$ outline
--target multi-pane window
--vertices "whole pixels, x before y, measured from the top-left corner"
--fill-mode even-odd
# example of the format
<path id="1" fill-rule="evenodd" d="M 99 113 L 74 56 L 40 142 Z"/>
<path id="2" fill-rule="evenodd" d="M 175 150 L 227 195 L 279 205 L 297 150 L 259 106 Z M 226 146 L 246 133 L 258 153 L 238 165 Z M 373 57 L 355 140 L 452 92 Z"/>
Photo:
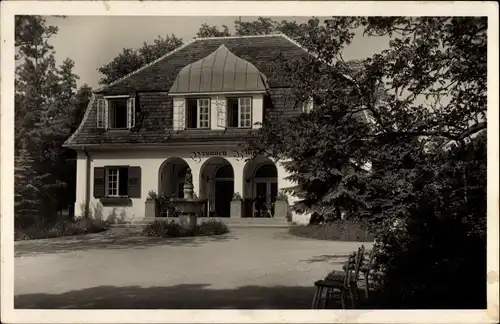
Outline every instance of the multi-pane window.
<path id="1" fill-rule="evenodd" d="M 252 120 L 251 113 L 251 98 L 239 98 L 239 102 L 240 112 L 239 111 L 240 119 L 240 123 L 239 127 L 243 127 L 246 128 L 251 127 L 251 118 Z"/>
<path id="2" fill-rule="evenodd" d="M 186 99 L 187 105 L 186 124 L 186 128 L 210 128 L 210 99 L 206 98 L 200 99 Z"/>
<path id="3" fill-rule="evenodd" d="M 210 122 L 210 100 L 208 99 L 198 99 L 199 115 L 199 128 L 209 128 Z"/>
<path id="4" fill-rule="evenodd" d="M 107 173 L 106 178 L 106 193 L 108 197 L 126 196 L 128 193 L 128 168 L 124 167 L 118 168 L 106 168 Z"/>
<path id="5" fill-rule="evenodd" d="M 118 171 L 117 167 L 112 169 L 108 169 L 107 180 L 107 196 L 118 196 Z"/>
<path id="6" fill-rule="evenodd" d="M 242 97 L 240 98 L 227 98 L 227 127 L 235 127 L 248 128 L 252 126 L 252 97 Z"/>
<path id="7" fill-rule="evenodd" d="M 129 129 L 135 126 L 135 98 L 131 98 L 127 96 L 119 96 L 118 98 L 114 98 L 97 99 L 97 127 L 107 129 Z"/>

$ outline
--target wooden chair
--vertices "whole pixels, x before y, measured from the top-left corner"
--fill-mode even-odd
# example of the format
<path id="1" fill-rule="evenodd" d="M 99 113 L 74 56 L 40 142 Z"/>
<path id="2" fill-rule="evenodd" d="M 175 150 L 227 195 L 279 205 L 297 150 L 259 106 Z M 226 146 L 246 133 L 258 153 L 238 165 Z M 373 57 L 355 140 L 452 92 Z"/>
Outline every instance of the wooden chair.
<path id="1" fill-rule="evenodd" d="M 364 245 L 360 245 L 362 246 L 358 248 L 355 265 L 353 271 L 349 271 L 348 274 L 349 277 L 347 281 L 347 290 L 349 293 L 351 301 L 351 305 L 353 309 L 357 308 L 359 299 L 358 284 L 357 285 L 359 278 L 360 270 L 364 260 L 365 249 Z"/>
<path id="2" fill-rule="evenodd" d="M 348 261 L 343 267 L 344 271 L 333 271 L 323 280 L 319 280 L 315 282 L 316 291 L 313 298 L 312 307 L 314 309 L 324 309 L 328 308 L 329 304 L 333 299 L 337 290 L 342 303 L 342 308 L 345 308 L 345 295 L 343 292 L 348 276 L 347 274 L 354 266 L 356 258 L 356 253 L 354 252 L 349 255 Z"/>
<path id="3" fill-rule="evenodd" d="M 357 305 L 358 293 L 357 280 L 361 264 L 364 257 L 364 246 L 361 246 L 357 252 L 352 252 L 343 268 L 344 268 L 344 272 L 336 271 L 332 271 L 324 280 L 320 280 L 315 282 L 316 291 L 313 300 L 312 307 L 313 309 L 324 308 L 328 308 L 328 303 L 333 300 L 336 291 L 340 292 L 340 299 L 343 310 L 347 308 L 347 295 L 349 295 L 351 302 L 351 306 L 356 309 Z"/>
<path id="4" fill-rule="evenodd" d="M 377 247 L 378 246 L 374 245 L 370 252 L 368 260 L 368 262 L 364 264 L 361 268 L 361 272 L 363 273 L 364 278 L 364 282 L 365 298 L 367 298 L 368 300 L 369 295 L 369 291 L 372 285 L 369 280 L 372 279 L 373 271 L 372 266 L 373 268 L 373 263 L 375 258 Z"/>

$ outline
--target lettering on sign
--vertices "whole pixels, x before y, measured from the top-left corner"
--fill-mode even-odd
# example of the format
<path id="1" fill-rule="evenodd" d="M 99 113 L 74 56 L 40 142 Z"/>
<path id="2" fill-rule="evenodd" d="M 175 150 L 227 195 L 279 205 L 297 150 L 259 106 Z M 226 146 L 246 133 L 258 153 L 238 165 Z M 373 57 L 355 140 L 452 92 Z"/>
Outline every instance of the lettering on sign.
<path id="1" fill-rule="evenodd" d="M 191 152 L 190 155 L 191 159 L 195 161 L 196 163 L 200 163 L 202 158 L 205 157 L 228 157 L 228 156 L 236 158 L 237 162 L 252 154 L 253 152 L 254 151 L 247 149 L 243 149 L 245 150 L 236 150 L 228 152 L 229 151 L 201 151 Z"/>
<path id="2" fill-rule="evenodd" d="M 227 156 L 227 151 L 210 151 L 206 152 L 191 152 L 191 158 L 197 163 L 201 162 L 201 158 L 204 157 L 223 156 Z"/>

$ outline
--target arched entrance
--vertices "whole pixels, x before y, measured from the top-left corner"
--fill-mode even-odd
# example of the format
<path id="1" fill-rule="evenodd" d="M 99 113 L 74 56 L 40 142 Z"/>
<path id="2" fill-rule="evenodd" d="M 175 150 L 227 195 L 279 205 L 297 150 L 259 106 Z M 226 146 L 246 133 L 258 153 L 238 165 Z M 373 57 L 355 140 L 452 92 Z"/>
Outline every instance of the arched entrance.
<path id="1" fill-rule="evenodd" d="M 278 183 L 277 178 L 278 174 L 276 166 L 269 158 L 262 157 L 258 157 L 247 162 L 244 169 L 244 189 L 245 217 L 265 217 L 270 215 L 274 215 L 274 203 L 276 200 L 278 189 Z"/>
<path id="2" fill-rule="evenodd" d="M 232 166 L 226 159 L 218 157 L 214 157 L 209 159 L 202 165 L 200 173 L 200 198 L 204 198 L 208 200 L 207 205 L 207 212 L 209 216 L 224 217 L 230 217 L 230 205 L 234 191 L 234 172 Z"/>
<path id="3" fill-rule="evenodd" d="M 189 167 L 186 161 L 181 158 L 176 157 L 172 157 L 163 162 L 159 169 L 159 186 L 158 194 L 170 198 L 183 198 L 183 189 L 185 177 L 186 172 Z"/>

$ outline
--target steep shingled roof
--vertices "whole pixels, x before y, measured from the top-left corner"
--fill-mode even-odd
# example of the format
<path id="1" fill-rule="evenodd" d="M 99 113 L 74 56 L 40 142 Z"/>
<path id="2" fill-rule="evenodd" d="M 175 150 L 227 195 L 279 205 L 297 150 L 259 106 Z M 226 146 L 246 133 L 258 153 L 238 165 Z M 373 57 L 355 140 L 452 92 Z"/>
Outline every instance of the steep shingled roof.
<path id="1" fill-rule="evenodd" d="M 297 113 L 288 102 L 290 95 L 289 85 L 281 83 L 275 76 L 275 58 L 280 54 L 290 59 L 297 59 L 311 55 L 285 35 L 266 35 L 264 36 L 244 36 L 197 39 L 169 53 L 149 64 L 113 83 L 94 92 L 96 98 L 106 95 L 120 95 L 134 93 L 139 93 L 139 106 L 136 127 L 133 131 L 107 132 L 100 131 L 96 128 L 97 112 L 97 100 L 92 99 L 87 109 L 82 122 L 76 132 L 66 141 L 65 145 L 71 147 L 94 145 L 119 144 L 151 144 L 170 143 L 175 141 L 200 140 L 204 139 L 234 141 L 240 137 L 251 136 L 246 130 L 244 134 L 240 130 L 221 132 L 222 131 L 198 130 L 195 135 L 185 131 L 177 134 L 168 134 L 172 126 L 172 99 L 166 96 L 178 74 L 185 66 L 205 58 L 223 45 L 232 53 L 239 58 L 248 62 L 266 76 L 273 106 L 277 109 L 282 110 L 282 116 L 286 117 Z"/>
<path id="2" fill-rule="evenodd" d="M 307 57 L 311 55 L 287 37 L 283 35 L 266 35 L 264 36 L 243 36 L 197 39 L 167 54 L 161 58 L 117 81 L 96 91 L 98 93 L 113 95 L 141 91 L 169 91 L 173 84 L 178 74 L 185 66 L 202 59 L 214 52 L 222 45 L 236 56 L 250 63 L 267 77 L 270 87 L 289 86 L 281 84 L 273 78 L 274 60 L 280 53 L 289 58 Z"/>

